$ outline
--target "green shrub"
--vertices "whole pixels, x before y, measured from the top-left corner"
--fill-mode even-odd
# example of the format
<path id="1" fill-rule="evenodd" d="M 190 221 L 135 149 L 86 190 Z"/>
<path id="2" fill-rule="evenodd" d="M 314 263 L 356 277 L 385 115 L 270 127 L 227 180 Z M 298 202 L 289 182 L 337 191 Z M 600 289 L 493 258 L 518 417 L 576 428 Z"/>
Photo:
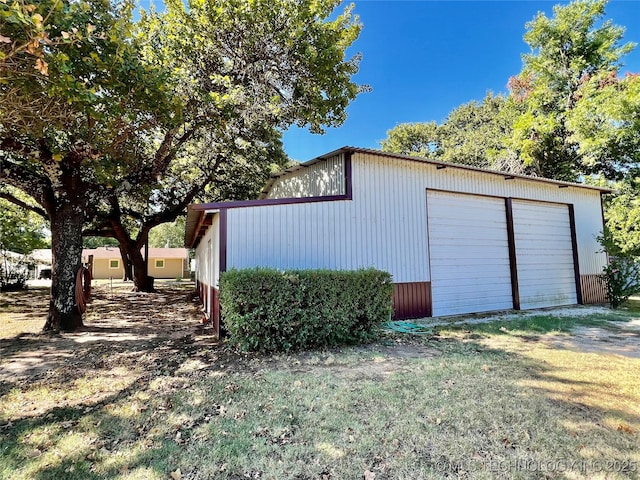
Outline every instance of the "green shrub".
<path id="1" fill-rule="evenodd" d="M 617 308 L 627 300 L 631 296 L 640 293 L 640 262 L 635 253 L 624 248 L 616 241 L 614 234 L 607 226 L 597 238 L 604 250 L 610 257 L 609 264 L 604 267 L 600 280 L 604 285 L 607 292 L 607 299 L 613 309 Z"/>
<path id="2" fill-rule="evenodd" d="M 287 351 L 367 342 L 375 338 L 379 331 L 381 322 L 388 320 L 391 313 L 392 284 L 390 274 L 372 269 L 349 271 L 314 270 L 280 271 L 272 269 L 257 268 L 223 272 L 220 279 L 220 298 L 223 321 L 231 343 L 242 349 L 263 352 Z"/>
<path id="3" fill-rule="evenodd" d="M 611 259 L 610 263 L 603 270 L 603 274 L 600 280 L 604 283 L 607 293 L 607 298 L 612 308 L 617 308 L 627 300 L 631 296 L 640 293 L 640 264 L 632 257 L 619 257 Z"/>

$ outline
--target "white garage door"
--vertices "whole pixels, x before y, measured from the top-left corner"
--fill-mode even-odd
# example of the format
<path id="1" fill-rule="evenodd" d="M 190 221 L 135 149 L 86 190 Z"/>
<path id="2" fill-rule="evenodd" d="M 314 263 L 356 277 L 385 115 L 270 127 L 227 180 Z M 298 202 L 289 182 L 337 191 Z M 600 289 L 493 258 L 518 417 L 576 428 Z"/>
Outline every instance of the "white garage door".
<path id="1" fill-rule="evenodd" d="M 521 309 L 539 308 L 577 303 L 574 264 L 568 206 L 513 200 L 514 233 L 515 239 L 520 305 Z"/>
<path id="2" fill-rule="evenodd" d="M 503 199 L 428 191 L 427 198 L 433 316 L 438 316 L 505 309 L 513 308 L 505 204 Z"/>

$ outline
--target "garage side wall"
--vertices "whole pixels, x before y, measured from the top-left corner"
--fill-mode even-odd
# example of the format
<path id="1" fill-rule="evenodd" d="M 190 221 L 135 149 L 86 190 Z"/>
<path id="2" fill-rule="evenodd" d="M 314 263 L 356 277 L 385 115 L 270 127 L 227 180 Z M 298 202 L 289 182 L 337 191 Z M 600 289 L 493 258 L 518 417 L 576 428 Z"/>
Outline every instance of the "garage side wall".
<path id="1" fill-rule="evenodd" d="M 220 267 L 220 214 L 215 214 L 212 220 L 212 224 L 208 229 L 205 235 L 200 241 L 195 251 L 196 269 L 196 287 L 200 298 L 203 304 L 204 312 L 213 322 L 215 331 L 219 331 L 219 298 L 218 286 Z"/>
<path id="2" fill-rule="evenodd" d="M 323 268 L 340 270 L 374 267 L 391 272 L 395 283 L 428 281 L 425 228 L 425 212 L 411 212 L 418 218 L 412 218 L 403 212 L 380 211 L 378 204 L 370 204 L 360 201 L 338 201 L 252 207 L 232 209 L 228 210 L 227 239 L 227 268 L 248 268 L 258 266 L 286 269 L 308 269 Z"/>

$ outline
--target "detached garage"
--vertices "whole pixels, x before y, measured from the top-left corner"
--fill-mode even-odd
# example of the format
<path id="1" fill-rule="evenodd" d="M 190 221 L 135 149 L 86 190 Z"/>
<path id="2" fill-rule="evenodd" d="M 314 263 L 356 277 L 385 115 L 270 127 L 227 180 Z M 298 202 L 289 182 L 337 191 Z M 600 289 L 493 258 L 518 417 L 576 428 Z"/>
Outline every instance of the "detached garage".
<path id="1" fill-rule="evenodd" d="M 603 302 L 605 293 L 597 278 L 607 260 L 595 238 L 603 229 L 601 195 L 610 190 L 590 186 L 508 174 L 365 149 L 345 147 L 272 177 L 258 200 L 190 205 L 188 212 L 185 240 L 187 246 L 196 249 L 196 281 L 204 305 L 218 327 L 219 311 L 217 290 L 219 273 L 231 268 L 270 267 L 281 269 L 351 269 L 375 267 L 392 273 L 394 281 L 394 312 L 398 319 Z"/>

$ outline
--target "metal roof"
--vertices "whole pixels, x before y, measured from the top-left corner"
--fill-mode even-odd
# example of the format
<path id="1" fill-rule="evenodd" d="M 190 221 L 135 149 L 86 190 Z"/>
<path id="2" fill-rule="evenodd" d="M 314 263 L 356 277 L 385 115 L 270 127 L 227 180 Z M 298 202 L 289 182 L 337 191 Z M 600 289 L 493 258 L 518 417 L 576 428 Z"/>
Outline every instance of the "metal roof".
<path id="1" fill-rule="evenodd" d="M 417 156 L 387 152 L 379 150 L 366 148 L 347 146 L 338 149 L 272 175 L 267 183 L 261 193 L 261 198 L 267 195 L 270 188 L 276 179 L 287 174 L 314 164 L 318 162 L 342 153 L 362 153 L 382 156 L 399 160 L 419 162 L 438 166 L 438 165 L 450 168 L 459 169 L 503 176 L 507 175 L 516 178 L 557 185 L 562 185 L 596 190 L 607 193 L 614 192 L 610 188 L 587 185 L 579 183 L 562 181 L 540 177 L 481 168 L 461 164 L 439 161 Z"/>

